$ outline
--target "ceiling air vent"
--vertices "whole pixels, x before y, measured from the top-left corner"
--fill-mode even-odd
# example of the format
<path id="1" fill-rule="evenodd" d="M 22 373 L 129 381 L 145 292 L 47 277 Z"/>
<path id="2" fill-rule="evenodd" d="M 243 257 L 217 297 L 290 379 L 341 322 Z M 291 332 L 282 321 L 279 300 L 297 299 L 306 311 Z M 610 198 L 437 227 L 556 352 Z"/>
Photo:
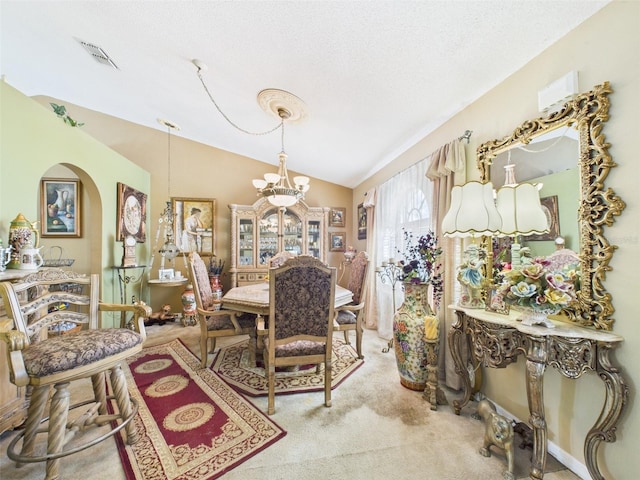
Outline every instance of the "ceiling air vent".
<path id="1" fill-rule="evenodd" d="M 100 47 L 90 43 L 88 43 L 79 39 L 76 39 L 94 59 L 98 62 L 112 67 L 118 69 L 117 65 L 114 62 L 104 50 Z"/>

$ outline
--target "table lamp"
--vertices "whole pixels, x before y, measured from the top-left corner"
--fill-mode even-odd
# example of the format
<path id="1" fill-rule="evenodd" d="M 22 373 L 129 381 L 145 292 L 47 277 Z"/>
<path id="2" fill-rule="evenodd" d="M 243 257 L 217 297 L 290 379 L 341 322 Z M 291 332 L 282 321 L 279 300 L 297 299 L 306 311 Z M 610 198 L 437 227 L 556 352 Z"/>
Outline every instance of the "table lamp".
<path id="1" fill-rule="evenodd" d="M 451 193 L 451 205 L 442 222 L 442 229 L 444 237 L 472 238 L 472 243 L 464 250 L 464 261 L 461 265 L 458 272 L 458 279 L 464 289 L 460 302 L 461 306 L 469 308 L 484 308 L 485 304 L 481 294 L 485 285 L 484 262 L 487 253 L 475 243 L 476 237 L 495 234 L 501 229 L 501 219 L 494 201 L 494 189 L 491 182 L 485 183 L 472 181 L 460 186 L 454 186 Z"/>
<path id="2" fill-rule="evenodd" d="M 521 246 L 518 240 L 518 236 L 548 233 L 549 229 L 549 223 L 540 203 L 539 190 L 541 184 L 522 183 L 506 185 L 498 190 L 496 198 L 496 206 L 502 220 L 499 236 L 513 236 L 514 241 L 511 247 L 511 269 L 520 269 L 522 265 L 520 251 Z"/>

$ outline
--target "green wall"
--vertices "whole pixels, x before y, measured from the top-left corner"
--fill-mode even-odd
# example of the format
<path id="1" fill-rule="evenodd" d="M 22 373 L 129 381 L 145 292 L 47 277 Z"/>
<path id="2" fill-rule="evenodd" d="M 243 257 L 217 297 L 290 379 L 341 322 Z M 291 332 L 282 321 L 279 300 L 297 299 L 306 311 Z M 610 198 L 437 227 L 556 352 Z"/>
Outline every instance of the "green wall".
<path id="1" fill-rule="evenodd" d="M 565 238 L 565 247 L 579 252 L 579 226 L 578 222 L 579 190 L 579 170 L 575 168 L 530 180 L 529 183 L 542 183 L 543 187 L 540 191 L 540 198 L 558 196 L 558 216 L 561 236 Z M 527 241 L 523 243 L 530 247 L 534 256 L 547 256 L 555 250 L 554 240 L 536 241 Z"/>
<path id="2" fill-rule="evenodd" d="M 89 258 L 77 259 L 73 269 L 84 273 L 100 273 L 102 280 L 102 299 L 107 302 L 120 302 L 119 286 L 114 281 L 113 265 L 121 264 L 122 244 L 116 241 L 117 182 L 122 182 L 145 193 L 150 192 L 150 173 L 98 142 L 78 128 L 70 127 L 52 112 L 2 81 L 0 85 L 0 237 L 7 244 L 10 223 L 18 213 L 23 213 L 27 219 L 34 221 L 39 218 L 39 203 L 40 179 L 53 167 L 61 163 L 81 179 L 85 198 L 82 239 L 64 239 L 68 251 L 90 251 Z M 140 258 L 146 258 L 149 240 L 147 235 L 147 244 L 138 247 Z M 113 316 L 103 318 L 103 326 L 109 326 L 110 321 L 115 321 Z M 49 245 L 57 240 L 47 238 Z"/>

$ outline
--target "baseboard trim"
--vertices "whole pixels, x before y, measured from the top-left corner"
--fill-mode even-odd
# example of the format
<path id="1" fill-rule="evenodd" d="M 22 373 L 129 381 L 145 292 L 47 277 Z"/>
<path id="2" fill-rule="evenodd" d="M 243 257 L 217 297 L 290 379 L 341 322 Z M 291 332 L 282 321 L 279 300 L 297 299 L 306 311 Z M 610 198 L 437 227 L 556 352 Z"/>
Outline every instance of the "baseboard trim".
<path id="1" fill-rule="evenodd" d="M 585 464 L 576 459 L 576 458 L 564 450 L 552 441 L 548 441 L 547 448 L 549 453 L 553 455 L 556 459 L 583 480 L 590 480 L 591 477 Z M 498 413 L 508 418 L 512 418 L 519 422 L 523 421 L 499 405 L 492 401 L 495 405 Z"/>

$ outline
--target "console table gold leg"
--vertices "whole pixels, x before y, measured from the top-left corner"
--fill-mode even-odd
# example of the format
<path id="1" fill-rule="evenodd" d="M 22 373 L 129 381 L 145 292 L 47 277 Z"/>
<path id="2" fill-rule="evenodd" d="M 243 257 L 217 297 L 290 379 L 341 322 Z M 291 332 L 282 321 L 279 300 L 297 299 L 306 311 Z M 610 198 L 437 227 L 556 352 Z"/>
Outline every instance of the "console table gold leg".
<path id="1" fill-rule="evenodd" d="M 463 388 L 463 395 L 461 400 L 453 400 L 454 414 L 459 415 L 463 407 L 469 402 L 471 395 L 471 385 L 469 375 L 462 358 L 460 343 L 463 339 L 466 341 L 466 336 L 464 332 L 464 312 L 456 311 L 456 320 L 452 325 L 448 335 L 448 340 L 451 353 L 454 362 L 455 372 L 459 375 L 462 380 Z"/>
<path id="2" fill-rule="evenodd" d="M 628 387 L 618 369 L 611 364 L 609 354 L 614 345 L 599 343 L 597 354 L 597 373 L 604 383 L 606 391 L 605 402 L 599 417 L 585 438 L 584 452 L 586 465 L 591 477 L 595 480 L 604 480 L 605 477 L 601 474 L 597 464 L 597 451 L 602 441 L 615 442 L 617 425 L 621 415 L 626 406 L 628 397 Z"/>
<path id="3" fill-rule="evenodd" d="M 547 430 L 545 416 L 543 396 L 543 378 L 546 367 L 547 347 L 546 337 L 530 337 L 527 350 L 526 372 L 527 378 L 527 395 L 530 414 L 529 421 L 532 426 L 534 438 L 533 446 L 532 463 L 530 471 L 530 479 L 540 480 L 543 478 L 546 461 L 547 447 Z"/>

